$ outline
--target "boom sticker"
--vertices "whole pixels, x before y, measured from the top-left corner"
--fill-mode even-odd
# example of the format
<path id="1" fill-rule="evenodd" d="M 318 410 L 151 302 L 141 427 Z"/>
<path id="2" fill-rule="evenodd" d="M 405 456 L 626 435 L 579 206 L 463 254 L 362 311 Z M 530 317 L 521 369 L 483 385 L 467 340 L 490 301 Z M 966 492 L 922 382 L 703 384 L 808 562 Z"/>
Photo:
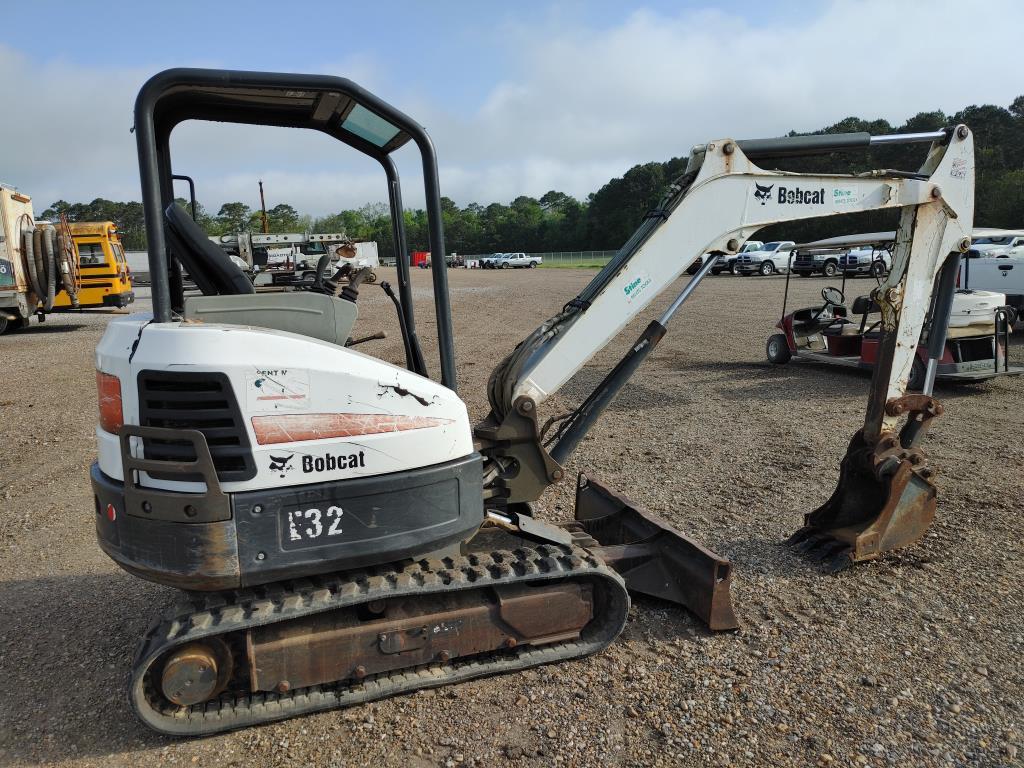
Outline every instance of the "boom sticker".
<path id="1" fill-rule="evenodd" d="M 652 282 L 651 278 L 646 272 L 641 270 L 624 286 L 623 291 L 627 304 L 631 304 L 639 298 L 639 296 L 645 292 Z"/>
<path id="2" fill-rule="evenodd" d="M 249 412 L 263 412 L 308 410 L 310 406 L 310 397 L 309 372 L 305 369 L 257 368 L 254 374 L 247 375 L 246 380 L 247 408 Z"/>

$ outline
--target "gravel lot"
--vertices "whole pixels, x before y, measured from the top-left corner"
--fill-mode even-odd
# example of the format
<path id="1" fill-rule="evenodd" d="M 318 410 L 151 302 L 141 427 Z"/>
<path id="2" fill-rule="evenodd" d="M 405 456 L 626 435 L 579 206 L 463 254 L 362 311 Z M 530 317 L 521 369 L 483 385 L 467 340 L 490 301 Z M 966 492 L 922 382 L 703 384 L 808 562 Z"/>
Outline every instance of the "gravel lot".
<path id="1" fill-rule="evenodd" d="M 0 339 L 3 360 L 0 561 L 0 765 L 154 766 L 158 765 L 589 766 L 620 765 L 1021 765 L 1024 760 L 1024 698 L 1020 438 L 1024 430 L 1024 381 L 1012 378 L 938 392 L 948 408 L 926 444 L 940 473 L 939 517 L 925 540 L 906 552 L 829 577 L 779 544 L 833 490 L 840 457 L 861 420 L 869 380 L 865 375 L 795 363 L 777 369 L 764 360 L 764 342 L 779 314 L 783 279 L 710 277 L 676 318 L 664 342 L 583 443 L 568 472 L 585 469 L 733 560 L 733 598 L 743 629 L 713 636 L 680 608 L 637 599 L 627 629 L 610 650 L 593 658 L 205 739 L 177 740 L 155 735 L 134 719 L 123 690 L 135 643 L 155 615 L 175 598 L 174 591 L 133 578 L 117 569 L 95 546 L 88 469 L 94 455 L 95 390 L 92 352 L 110 315 L 65 316 Z M 500 356 L 583 287 L 592 270 L 452 271 L 460 389 L 475 419 L 486 415 L 485 379 Z M 671 297 L 666 295 L 545 407 L 548 415 L 585 394 Z M 360 348 L 397 362 L 402 355 L 392 308 L 380 291 L 364 288 L 359 332 L 386 329 L 392 338 Z M 553 520 L 572 517 L 572 480 L 548 494 L 538 513 Z M 434 325 L 428 273 L 416 273 L 420 330 L 428 337 Z M 798 305 L 814 305 L 823 280 L 794 280 Z M 850 299 L 870 286 L 861 279 L 848 288 Z"/>

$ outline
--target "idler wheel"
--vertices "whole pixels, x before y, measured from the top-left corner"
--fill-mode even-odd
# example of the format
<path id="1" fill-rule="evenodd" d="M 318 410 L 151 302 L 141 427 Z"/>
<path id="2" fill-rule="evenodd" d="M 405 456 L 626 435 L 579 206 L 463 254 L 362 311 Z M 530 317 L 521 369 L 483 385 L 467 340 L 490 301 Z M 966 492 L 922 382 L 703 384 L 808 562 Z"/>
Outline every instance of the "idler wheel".
<path id="1" fill-rule="evenodd" d="M 189 706 L 209 700 L 225 689 L 231 673 L 231 656 L 226 647 L 219 641 L 190 643 L 173 652 L 166 660 L 161 678 L 161 688 L 164 695 L 168 700 L 180 706 Z"/>

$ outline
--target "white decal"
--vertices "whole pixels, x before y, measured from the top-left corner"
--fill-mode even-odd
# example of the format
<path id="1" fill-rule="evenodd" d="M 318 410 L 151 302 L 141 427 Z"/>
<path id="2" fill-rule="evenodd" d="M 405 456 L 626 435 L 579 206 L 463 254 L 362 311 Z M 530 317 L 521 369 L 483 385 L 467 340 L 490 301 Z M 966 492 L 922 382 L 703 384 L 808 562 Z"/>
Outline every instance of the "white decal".
<path id="1" fill-rule="evenodd" d="M 249 412 L 259 412 L 289 410 L 308 410 L 310 406 L 310 390 L 308 369 L 256 368 L 255 373 L 246 376 L 247 407 Z"/>
<path id="2" fill-rule="evenodd" d="M 343 530 L 340 526 L 343 514 L 343 509 L 333 505 L 328 507 L 325 514 L 318 508 L 291 511 L 288 515 L 289 535 L 289 541 L 315 540 L 322 537 L 325 533 L 324 524 L 325 519 L 330 522 L 329 526 L 326 531 L 326 536 L 334 536 L 342 534 Z M 309 523 L 301 528 L 296 523 Z"/>
<path id="3" fill-rule="evenodd" d="M 336 506 L 330 506 L 327 511 L 327 516 L 335 518 L 328 531 L 328 535 L 338 535 L 342 533 L 342 529 L 339 527 L 343 511 L 342 509 Z"/>
<path id="4" fill-rule="evenodd" d="M 317 538 L 323 533 L 323 527 L 321 523 L 322 512 L 318 509 L 314 508 L 305 511 L 304 517 L 308 520 L 312 519 L 312 528 L 308 527 L 305 530 L 306 537 Z"/>

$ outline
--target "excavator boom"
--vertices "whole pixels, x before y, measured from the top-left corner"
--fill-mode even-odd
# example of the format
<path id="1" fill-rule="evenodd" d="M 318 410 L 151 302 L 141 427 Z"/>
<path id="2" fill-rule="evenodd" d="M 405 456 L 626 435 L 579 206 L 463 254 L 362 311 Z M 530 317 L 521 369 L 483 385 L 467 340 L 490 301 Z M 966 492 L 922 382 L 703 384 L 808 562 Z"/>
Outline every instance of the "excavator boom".
<path id="1" fill-rule="evenodd" d="M 580 294 L 518 346 L 493 372 L 488 389 L 492 412 L 476 431 L 493 463 L 489 489 L 512 504 L 531 501 L 564 475 L 562 465 L 593 423 L 666 333 L 666 324 L 709 271 L 714 259 L 708 260 L 661 317 L 650 325 L 593 393 L 544 440 L 538 431 L 537 408 L 673 283 L 701 253 L 736 253 L 751 235 L 769 224 L 891 208 L 902 210 L 891 272 L 873 294 L 882 311 L 882 343 L 863 426 L 849 449 L 860 458 L 844 460 L 844 481 L 830 503 L 810 516 L 796 538 L 833 558 L 865 559 L 920 538 L 934 511 L 935 492 L 918 443 L 927 425 L 942 409 L 932 398 L 905 397 L 911 366 L 926 318 L 934 317 L 927 395 L 930 391 L 952 295 L 952 280 L 960 254 L 968 248 L 973 221 L 974 165 L 973 139 L 968 127 L 962 125 L 932 133 L 877 137 L 861 134 L 750 141 L 718 140 L 694 148 L 686 171 L 621 251 Z M 803 174 L 764 170 L 754 160 L 868 147 L 875 143 L 932 142 L 926 160 L 918 172 L 876 171 L 854 176 Z M 887 530 L 862 537 L 880 515 L 893 519 Z M 901 521 L 900 504 L 914 506 L 913 522 Z M 863 485 L 873 478 L 868 496 L 851 490 L 851 481 Z M 898 484 L 891 483 L 902 465 L 906 466 Z M 902 418 L 910 423 L 896 436 Z"/>

